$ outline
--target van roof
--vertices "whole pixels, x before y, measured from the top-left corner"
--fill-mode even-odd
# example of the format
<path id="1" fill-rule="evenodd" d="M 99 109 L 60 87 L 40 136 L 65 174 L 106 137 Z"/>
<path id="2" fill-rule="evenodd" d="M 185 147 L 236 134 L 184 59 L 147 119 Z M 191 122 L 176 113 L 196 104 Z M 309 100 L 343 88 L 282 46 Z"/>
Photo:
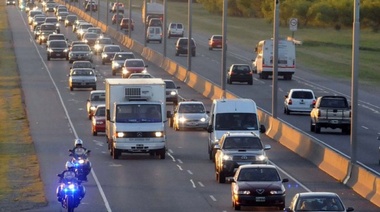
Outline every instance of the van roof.
<path id="1" fill-rule="evenodd" d="M 236 113 L 247 112 L 252 113 L 252 112 L 256 113 L 257 112 L 256 103 L 251 99 L 216 99 L 212 102 L 215 106 L 215 112 L 218 113 Z"/>

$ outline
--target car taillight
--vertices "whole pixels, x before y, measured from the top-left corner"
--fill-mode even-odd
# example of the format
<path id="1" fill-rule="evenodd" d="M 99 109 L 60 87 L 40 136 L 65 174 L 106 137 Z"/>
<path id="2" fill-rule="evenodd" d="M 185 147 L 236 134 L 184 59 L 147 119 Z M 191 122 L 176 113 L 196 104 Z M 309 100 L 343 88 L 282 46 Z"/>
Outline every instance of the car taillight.
<path id="1" fill-rule="evenodd" d="M 289 99 L 288 104 L 288 105 L 292 105 L 292 99 Z"/>
<path id="2" fill-rule="evenodd" d="M 313 100 L 312 102 L 312 106 L 314 106 L 316 104 L 316 100 Z"/>
<path id="3" fill-rule="evenodd" d="M 321 113 L 319 109 L 318 112 L 317 116 L 320 117 L 321 115 Z"/>

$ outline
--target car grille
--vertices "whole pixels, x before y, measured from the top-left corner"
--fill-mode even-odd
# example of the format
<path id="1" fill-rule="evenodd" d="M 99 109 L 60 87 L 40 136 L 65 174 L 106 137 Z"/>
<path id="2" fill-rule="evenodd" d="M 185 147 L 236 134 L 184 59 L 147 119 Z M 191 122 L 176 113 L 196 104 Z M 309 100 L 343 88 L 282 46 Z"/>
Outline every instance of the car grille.
<path id="1" fill-rule="evenodd" d="M 156 136 L 155 132 L 124 132 L 124 137 L 127 138 L 141 138 L 156 137 Z"/>

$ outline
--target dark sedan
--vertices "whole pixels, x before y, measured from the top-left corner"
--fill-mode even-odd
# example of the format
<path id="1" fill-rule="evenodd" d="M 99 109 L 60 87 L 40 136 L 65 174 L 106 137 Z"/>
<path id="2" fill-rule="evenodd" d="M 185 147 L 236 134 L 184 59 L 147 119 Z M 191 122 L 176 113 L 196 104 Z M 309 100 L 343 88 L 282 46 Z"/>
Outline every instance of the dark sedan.
<path id="1" fill-rule="evenodd" d="M 234 64 L 230 66 L 229 70 L 227 70 L 227 82 L 228 84 L 232 84 L 234 82 L 245 82 L 252 86 L 253 82 L 253 75 L 249 65 L 247 64 Z"/>
<path id="2" fill-rule="evenodd" d="M 121 52 L 122 51 L 119 45 L 104 45 L 103 50 L 101 55 L 102 59 L 102 64 L 105 65 L 106 63 L 110 63 L 112 58 L 114 58 L 114 56 L 117 52 Z"/>
<path id="3" fill-rule="evenodd" d="M 288 182 L 288 179 L 281 179 L 276 167 L 274 165 L 260 164 L 250 165 L 241 165 L 237 170 L 233 178 L 228 180 L 232 182 L 231 184 L 232 204 L 235 210 L 240 210 L 242 206 L 257 206 L 276 207 L 282 211 L 285 207 L 285 188 L 283 183 Z"/>
<path id="4" fill-rule="evenodd" d="M 64 40 L 51 40 L 49 46 L 47 49 L 47 60 L 49 60 L 52 58 L 63 58 L 67 60 L 68 60 L 68 45 L 66 41 Z"/>

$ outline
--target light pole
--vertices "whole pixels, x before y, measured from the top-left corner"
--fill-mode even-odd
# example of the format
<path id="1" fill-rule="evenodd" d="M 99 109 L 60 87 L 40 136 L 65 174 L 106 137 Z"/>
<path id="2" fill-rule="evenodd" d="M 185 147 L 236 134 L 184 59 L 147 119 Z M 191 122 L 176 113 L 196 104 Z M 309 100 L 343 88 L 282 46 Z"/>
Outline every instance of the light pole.
<path id="1" fill-rule="evenodd" d="M 227 24 L 228 0 L 223 0 L 223 8 L 222 27 L 222 52 L 221 71 L 221 84 L 222 94 L 222 98 L 226 98 L 226 90 L 225 92 L 226 82 L 226 44 L 227 28 Z"/>
<path id="2" fill-rule="evenodd" d="M 188 34 L 187 52 L 187 63 L 188 65 L 187 70 L 190 71 L 191 71 L 192 67 L 191 66 L 192 48 L 192 44 L 191 46 L 192 40 L 192 0 L 188 0 Z"/>
<path id="3" fill-rule="evenodd" d="M 279 32 L 278 34 L 279 26 L 279 12 L 280 0 L 274 0 L 274 16 L 273 37 L 273 58 L 272 62 L 273 64 L 272 85 L 272 116 L 273 118 L 277 118 L 277 87 L 278 87 L 277 83 L 278 79 L 277 80 L 278 70 L 278 42 Z"/>

